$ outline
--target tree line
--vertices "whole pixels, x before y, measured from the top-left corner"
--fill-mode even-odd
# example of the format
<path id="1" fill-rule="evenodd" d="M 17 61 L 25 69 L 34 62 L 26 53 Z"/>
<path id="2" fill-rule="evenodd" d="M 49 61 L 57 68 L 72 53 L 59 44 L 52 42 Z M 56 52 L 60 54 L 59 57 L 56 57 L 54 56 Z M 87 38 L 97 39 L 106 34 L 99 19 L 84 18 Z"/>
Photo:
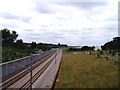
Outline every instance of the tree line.
<path id="1" fill-rule="evenodd" d="M 61 43 L 56 44 L 40 43 L 33 42 L 29 43 L 25 43 L 22 39 L 17 39 L 19 35 L 18 35 L 16 31 L 10 31 L 9 29 L 5 28 L 6 29 L 2 29 L 1 28 L 0 33 L 2 33 L 2 39 L 1 37 L 2 43 L 2 48 L 0 47 L 1 50 L 0 51 L 2 50 L 2 62 L 5 62 L 13 60 L 27 56 L 31 55 L 32 54 L 40 53 L 51 49 L 53 48 L 66 47 L 68 46 L 65 44 L 59 44 Z"/>
<path id="2" fill-rule="evenodd" d="M 102 46 L 101 45 L 102 50 L 115 50 L 120 51 L 120 37 L 114 37 L 113 40 L 106 43 Z"/>
<path id="3" fill-rule="evenodd" d="M 85 51 L 94 51 L 95 47 L 93 45 L 92 47 L 88 46 L 84 46 L 81 48 L 70 47 L 68 50 L 69 51 L 82 51 L 80 52 Z"/>
<path id="4" fill-rule="evenodd" d="M 101 46 L 101 49 L 104 50 L 109 50 L 110 54 L 113 50 L 113 53 L 115 51 L 116 52 L 120 52 L 120 37 L 114 37 L 113 40 L 110 41 L 105 43 L 105 44 Z M 94 46 L 90 47 L 91 46 L 84 46 L 81 48 L 72 47 L 68 48 L 68 51 L 92 51 L 96 48 Z"/>
<path id="5" fill-rule="evenodd" d="M 11 31 L 10 33 L 10 30 L 6 28 L 5 29 L 1 29 L 0 32 L 1 34 L 2 32 L 2 47 L 9 47 L 9 46 L 17 48 L 23 48 L 21 49 L 27 48 L 31 48 L 32 50 L 36 49 L 40 49 L 44 51 L 49 50 L 52 48 L 67 47 L 67 45 L 65 44 L 59 44 L 61 43 L 55 44 L 41 43 L 31 42 L 33 43 L 24 43 L 22 39 L 17 39 L 18 35 L 16 31 Z"/>

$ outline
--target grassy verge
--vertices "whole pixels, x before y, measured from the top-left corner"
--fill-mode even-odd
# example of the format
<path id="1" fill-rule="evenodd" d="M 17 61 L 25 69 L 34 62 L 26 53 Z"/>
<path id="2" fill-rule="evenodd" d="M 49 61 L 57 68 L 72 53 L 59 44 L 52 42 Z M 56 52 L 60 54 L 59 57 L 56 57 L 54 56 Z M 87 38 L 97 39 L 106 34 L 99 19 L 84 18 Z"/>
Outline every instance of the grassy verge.
<path id="1" fill-rule="evenodd" d="M 111 61 L 104 58 L 97 58 L 93 55 L 91 55 L 84 53 L 80 53 L 66 52 L 64 51 L 63 53 L 61 66 L 60 71 L 58 76 L 57 81 L 55 88 L 113 88 L 118 87 L 118 66 L 116 65 Z"/>

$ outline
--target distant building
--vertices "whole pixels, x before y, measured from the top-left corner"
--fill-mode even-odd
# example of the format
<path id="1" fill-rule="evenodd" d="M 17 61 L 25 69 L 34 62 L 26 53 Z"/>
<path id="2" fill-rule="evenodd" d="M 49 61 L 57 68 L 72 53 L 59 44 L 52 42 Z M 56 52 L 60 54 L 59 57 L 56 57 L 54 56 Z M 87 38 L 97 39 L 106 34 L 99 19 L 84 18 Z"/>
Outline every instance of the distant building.
<path id="1" fill-rule="evenodd" d="M 95 49 L 93 50 L 99 50 L 97 49 L 102 50 L 101 47 L 102 46 L 95 46 Z"/>

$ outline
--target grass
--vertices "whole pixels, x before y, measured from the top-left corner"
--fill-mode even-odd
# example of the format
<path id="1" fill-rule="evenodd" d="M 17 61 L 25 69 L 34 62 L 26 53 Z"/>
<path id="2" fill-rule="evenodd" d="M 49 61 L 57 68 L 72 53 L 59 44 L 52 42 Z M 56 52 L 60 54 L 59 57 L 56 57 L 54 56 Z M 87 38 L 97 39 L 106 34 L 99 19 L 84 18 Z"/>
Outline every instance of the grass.
<path id="1" fill-rule="evenodd" d="M 59 74 L 57 80 L 55 88 L 114 88 L 118 87 L 118 66 L 116 65 L 111 61 L 104 58 L 97 58 L 93 55 L 90 55 L 85 53 L 81 53 L 65 52 L 65 51 L 63 52 L 62 61 Z"/>

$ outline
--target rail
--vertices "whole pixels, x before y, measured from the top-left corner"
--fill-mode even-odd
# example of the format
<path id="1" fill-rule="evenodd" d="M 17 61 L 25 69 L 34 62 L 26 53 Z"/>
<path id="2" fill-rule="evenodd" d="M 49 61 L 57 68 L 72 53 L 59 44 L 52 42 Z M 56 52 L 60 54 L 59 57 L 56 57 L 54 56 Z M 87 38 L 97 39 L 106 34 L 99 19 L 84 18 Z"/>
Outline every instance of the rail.
<path id="1" fill-rule="evenodd" d="M 15 88 L 16 85 L 16 88 L 21 88 L 19 89 L 28 88 L 30 87 L 30 82 L 29 84 L 30 80 L 29 77 L 29 73 L 28 69 L 26 69 L 21 72 L 10 78 L 6 80 L 2 83 L 2 90 L 6 90 L 8 88 Z M 37 62 L 31 66 L 33 67 L 32 70 L 33 74 L 32 79 L 32 83 L 34 83 L 41 74 L 45 71 L 47 67 L 51 64 L 55 57 L 55 53 L 56 53 L 58 52 L 54 52 L 52 53 L 40 60 L 38 61 L 40 62 Z M 22 83 L 18 85 L 19 82 L 23 82 Z"/>

